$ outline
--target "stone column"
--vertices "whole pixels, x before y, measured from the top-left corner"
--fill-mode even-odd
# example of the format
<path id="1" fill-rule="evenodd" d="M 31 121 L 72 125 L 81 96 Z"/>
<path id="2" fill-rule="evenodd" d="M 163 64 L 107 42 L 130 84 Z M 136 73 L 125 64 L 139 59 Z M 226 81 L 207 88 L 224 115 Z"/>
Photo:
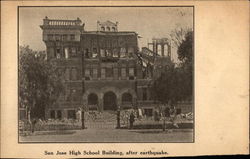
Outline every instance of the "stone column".
<path id="1" fill-rule="evenodd" d="M 155 41 L 151 42 L 154 44 L 152 44 L 153 46 L 153 52 L 156 53 L 156 42 Z"/>
<path id="2" fill-rule="evenodd" d="M 165 56 L 164 53 L 164 44 L 161 44 L 161 53 L 163 57 Z"/>
<path id="3" fill-rule="evenodd" d="M 103 98 L 102 97 L 98 99 L 98 103 L 99 109 L 101 112 L 104 110 L 103 105 Z"/>
<path id="4" fill-rule="evenodd" d="M 155 47 L 155 52 L 158 56 L 158 44 L 156 43 L 154 43 Z"/>
<path id="5" fill-rule="evenodd" d="M 62 110 L 62 119 L 67 119 L 67 109 L 63 109 L 65 110 Z"/>
<path id="6" fill-rule="evenodd" d="M 121 97 L 122 96 L 118 95 L 117 100 L 117 109 L 121 109 L 122 101 Z"/>
<path id="7" fill-rule="evenodd" d="M 168 55 L 171 59 L 171 45 L 170 44 L 166 44 L 168 45 Z"/>

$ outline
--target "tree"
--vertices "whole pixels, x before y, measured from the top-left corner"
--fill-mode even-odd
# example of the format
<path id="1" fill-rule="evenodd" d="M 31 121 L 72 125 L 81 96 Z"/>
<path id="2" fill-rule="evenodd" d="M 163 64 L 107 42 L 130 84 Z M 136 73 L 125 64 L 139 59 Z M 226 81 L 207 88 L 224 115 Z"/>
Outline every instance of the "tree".
<path id="1" fill-rule="evenodd" d="M 181 78 L 182 80 L 181 85 L 183 89 L 183 99 L 190 99 L 193 93 L 193 54 L 193 32 L 191 31 L 189 31 L 186 35 L 184 40 L 179 47 L 177 53 L 178 53 L 178 57 L 181 62 L 179 66 L 179 68 L 181 71 Z"/>
<path id="2" fill-rule="evenodd" d="M 179 60 L 183 63 L 184 63 L 188 64 L 187 63 L 191 62 L 192 65 L 193 59 L 193 33 L 194 32 L 191 31 L 187 32 L 185 38 L 181 43 L 178 48 L 178 51 L 177 52 Z"/>
<path id="3" fill-rule="evenodd" d="M 19 102 L 20 106 L 26 108 L 28 112 L 27 119 L 31 124 L 31 118 L 45 118 L 45 107 L 54 104 L 57 100 L 60 94 L 64 92 L 63 81 L 63 73 L 59 71 L 55 65 L 55 63 L 47 61 L 44 56 L 46 56 L 44 52 L 39 52 L 31 50 L 28 46 L 20 46 L 19 49 Z"/>
<path id="4" fill-rule="evenodd" d="M 174 103 L 178 100 L 180 99 L 180 94 L 181 94 L 179 86 L 180 80 L 179 82 L 180 76 L 179 78 L 180 73 L 178 72 L 181 71 L 174 66 L 175 65 L 169 65 L 171 66 L 166 68 L 162 73 L 159 78 L 156 79 L 153 83 L 152 91 L 154 95 L 154 99 L 164 104 L 168 104 L 169 102 Z"/>
<path id="5" fill-rule="evenodd" d="M 176 104 L 178 101 L 190 99 L 191 96 L 192 98 L 193 90 L 193 31 L 188 31 L 184 39 L 178 43 L 178 57 L 181 62 L 179 66 L 169 65 L 171 67 L 167 67 L 167 69 L 164 69 L 160 76 L 160 77 L 155 80 L 154 79 L 153 85 L 151 88 L 154 95 L 154 99 L 159 101 L 165 105 L 169 103 L 174 104 Z M 163 132 L 165 129 L 165 119 L 164 117 L 163 124 Z"/>
<path id="6" fill-rule="evenodd" d="M 182 43 L 185 39 L 188 32 L 192 31 L 191 30 L 190 28 L 185 28 L 179 27 L 181 28 L 177 28 L 170 33 L 171 40 L 175 46 L 176 47 L 178 48 Z"/>
<path id="7" fill-rule="evenodd" d="M 193 31 L 188 31 L 184 39 L 179 45 L 177 53 L 178 53 L 178 58 L 179 58 L 181 62 L 179 66 L 173 66 L 173 65 L 164 70 L 158 79 L 157 79 L 153 82 L 152 91 L 154 95 L 154 98 L 164 104 L 166 104 L 170 102 L 174 104 L 178 101 L 183 100 L 189 99 L 192 95 L 193 89 Z"/>

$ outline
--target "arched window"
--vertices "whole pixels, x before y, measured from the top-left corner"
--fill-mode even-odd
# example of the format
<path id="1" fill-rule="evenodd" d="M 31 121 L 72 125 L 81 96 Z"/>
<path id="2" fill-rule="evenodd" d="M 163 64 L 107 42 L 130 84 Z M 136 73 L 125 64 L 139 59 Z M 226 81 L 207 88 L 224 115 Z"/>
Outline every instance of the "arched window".
<path id="1" fill-rule="evenodd" d="M 108 30 L 106 31 L 110 31 L 110 27 L 105 28 Z"/>
<path id="2" fill-rule="evenodd" d="M 122 103 L 125 104 L 131 104 L 132 102 L 132 95 L 129 93 L 124 93 L 122 96 Z"/>
<path id="3" fill-rule="evenodd" d="M 101 31 L 105 31 L 105 27 L 101 27 Z"/>
<path id="4" fill-rule="evenodd" d="M 88 95 L 88 105 L 97 105 L 98 103 L 98 96 L 96 94 L 92 93 Z"/>
<path id="5" fill-rule="evenodd" d="M 112 27 L 112 31 L 115 32 L 116 31 L 115 27 Z"/>

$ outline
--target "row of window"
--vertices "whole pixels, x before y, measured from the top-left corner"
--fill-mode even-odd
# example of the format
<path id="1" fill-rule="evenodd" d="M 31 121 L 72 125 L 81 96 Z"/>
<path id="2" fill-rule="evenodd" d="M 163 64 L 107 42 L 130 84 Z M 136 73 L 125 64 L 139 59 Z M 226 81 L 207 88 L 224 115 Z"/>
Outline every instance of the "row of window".
<path id="1" fill-rule="evenodd" d="M 58 48 L 54 49 L 53 47 L 49 47 L 48 50 L 48 51 L 53 58 L 55 58 L 59 59 L 63 58 L 67 59 L 71 57 L 75 57 L 77 54 L 77 48 L 75 47 L 66 47 L 62 49 L 63 48 Z"/>
<path id="2" fill-rule="evenodd" d="M 80 93 L 81 95 L 81 90 L 71 89 L 67 91 L 65 92 L 67 93 L 61 94 L 61 95 L 59 99 L 60 101 L 64 101 L 73 103 L 78 102 L 81 100 L 81 96 Z"/>
<path id="3" fill-rule="evenodd" d="M 85 49 L 84 52 L 84 56 L 87 58 L 97 58 L 99 54 L 100 57 L 118 57 L 122 58 L 127 57 L 132 57 L 134 52 L 134 47 L 129 47 L 127 48 L 123 47 L 121 48 L 104 49 L 101 48 L 99 53 L 98 54 L 98 49 L 96 48 L 91 49 L 93 50 Z"/>
<path id="4" fill-rule="evenodd" d="M 113 79 L 118 79 L 118 77 L 121 77 L 121 79 L 127 79 L 127 68 L 103 68 L 99 69 L 97 68 L 89 69 L 91 68 L 86 68 L 85 71 L 85 78 L 86 80 L 90 79 L 94 78 L 92 79 L 96 79 L 100 76 L 98 76 L 98 71 L 100 71 L 100 75 L 101 79 L 110 79 L 108 78 L 112 79 L 115 78 Z M 133 78 L 134 80 L 135 73 L 134 68 L 129 68 L 128 71 L 128 76 L 129 78 Z M 120 69 L 120 74 L 119 72 Z"/>
<path id="5" fill-rule="evenodd" d="M 50 118 L 53 119 L 62 119 L 62 111 L 60 110 L 51 110 L 50 113 Z M 76 111 L 74 110 L 67 110 L 67 118 L 70 119 L 76 119 Z"/>
<path id="6" fill-rule="evenodd" d="M 93 50 L 85 49 L 84 52 L 84 57 L 87 58 L 98 58 L 99 56 L 102 57 L 118 57 L 122 58 L 129 57 L 133 57 L 134 49 L 133 47 L 125 48 L 125 47 L 123 48 L 103 49 L 100 49 L 100 51 L 98 54 L 98 49 L 96 48 L 91 49 Z M 75 57 L 77 54 L 77 48 L 75 47 L 69 47 L 59 48 L 61 47 L 54 49 L 53 47 L 49 47 L 48 50 L 49 53 L 55 58 L 59 59 L 63 58 L 67 59 L 71 57 Z"/>
<path id="7" fill-rule="evenodd" d="M 96 94 L 92 93 L 88 95 L 88 105 L 98 105 L 98 96 Z M 132 96 L 131 94 L 126 92 L 127 93 L 123 93 L 122 98 L 122 104 L 131 104 L 132 102 Z"/>
<path id="8" fill-rule="evenodd" d="M 67 81 L 72 80 L 70 81 L 74 81 L 78 79 L 78 69 L 76 68 L 66 68 L 65 73 L 65 80 Z"/>
<path id="9" fill-rule="evenodd" d="M 55 41 L 53 40 L 58 41 L 62 41 L 75 40 L 75 34 L 69 34 L 71 35 L 65 34 L 62 35 L 58 34 L 48 34 L 47 37 L 48 35 L 48 40 L 51 41 Z"/>
<path id="10" fill-rule="evenodd" d="M 79 91 L 75 90 L 76 89 L 71 89 L 70 91 L 69 89 L 66 99 L 66 101 L 68 102 L 72 101 L 70 102 L 79 101 L 80 100 Z"/>
<path id="11" fill-rule="evenodd" d="M 106 27 L 106 30 L 104 26 L 102 26 L 101 29 L 101 31 L 111 31 L 115 32 L 116 31 L 116 27 Z"/>

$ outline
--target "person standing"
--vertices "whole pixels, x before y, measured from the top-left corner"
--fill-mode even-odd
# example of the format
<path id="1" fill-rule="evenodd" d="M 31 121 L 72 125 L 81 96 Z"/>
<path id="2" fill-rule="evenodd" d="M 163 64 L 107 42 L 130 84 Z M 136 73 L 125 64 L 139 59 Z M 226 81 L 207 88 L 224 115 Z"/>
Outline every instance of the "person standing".
<path id="1" fill-rule="evenodd" d="M 117 129 L 120 128 L 120 108 L 118 106 L 117 115 L 117 128 L 116 126 Z"/>
<path id="2" fill-rule="evenodd" d="M 85 126 L 85 122 L 84 118 L 85 120 L 84 115 L 84 108 L 85 108 L 84 106 L 81 110 L 81 117 L 82 129 L 83 129 L 87 128 Z"/>
<path id="3" fill-rule="evenodd" d="M 173 126 L 176 126 L 174 127 L 179 128 L 178 123 L 177 125 L 176 115 L 177 111 L 176 113 L 176 107 L 173 105 L 171 105 L 170 110 L 170 115 Z"/>
<path id="4" fill-rule="evenodd" d="M 171 118 L 170 117 L 170 108 L 168 107 L 167 106 L 164 110 L 164 114 L 166 122 L 168 122 L 169 122 Z M 165 127 L 167 126 L 163 127 L 167 129 L 167 132 L 170 132 L 168 128 Z M 167 123 L 167 124 L 168 124 L 169 123 Z"/>
<path id="5" fill-rule="evenodd" d="M 132 110 L 129 118 L 130 124 L 130 129 L 133 129 L 133 124 L 135 120 L 135 116 L 133 111 Z"/>

